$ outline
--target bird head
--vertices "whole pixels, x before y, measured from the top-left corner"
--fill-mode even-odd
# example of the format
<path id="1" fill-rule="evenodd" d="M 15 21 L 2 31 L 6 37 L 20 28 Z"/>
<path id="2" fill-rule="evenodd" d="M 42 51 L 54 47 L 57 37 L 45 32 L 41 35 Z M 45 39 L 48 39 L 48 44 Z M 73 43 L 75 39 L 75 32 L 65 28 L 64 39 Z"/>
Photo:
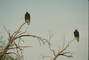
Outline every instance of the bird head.
<path id="1" fill-rule="evenodd" d="M 77 31 L 77 29 L 74 30 Z"/>
<path id="2" fill-rule="evenodd" d="M 25 13 L 28 14 L 28 12 Z"/>

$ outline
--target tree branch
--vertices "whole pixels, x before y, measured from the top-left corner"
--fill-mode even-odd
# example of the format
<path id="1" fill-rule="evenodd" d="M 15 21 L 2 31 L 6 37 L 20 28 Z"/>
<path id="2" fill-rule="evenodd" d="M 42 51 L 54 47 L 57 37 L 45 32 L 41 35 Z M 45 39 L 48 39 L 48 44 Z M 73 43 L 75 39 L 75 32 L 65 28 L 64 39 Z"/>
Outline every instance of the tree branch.
<path id="1" fill-rule="evenodd" d="M 19 60 L 23 60 L 21 58 L 17 53 L 13 52 L 9 52 L 5 54 L 16 54 L 14 55 L 18 56 Z"/>
<path id="2" fill-rule="evenodd" d="M 73 40 L 74 42 L 74 39 L 70 41 L 67 46 L 58 53 L 56 54 L 53 60 L 57 60 L 55 59 L 60 55 L 61 55 L 65 56 L 69 58 L 69 57 L 73 57 L 72 56 L 66 55 L 62 52 L 65 50 L 66 50 L 69 45 Z M 68 53 L 70 53 L 69 51 Z"/>
<path id="3" fill-rule="evenodd" d="M 27 48 L 32 46 L 19 46 L 19 43 L 20 41 L 18 41 L 18 45 L 15 43 L 15 40 L 19 39 L 19 40 L 21 40 L 21 37 L 25 37 L 25 36 L 29 37 L 30 36 L 30 37 L 37 38 L 39 42 L 41 44 L 41 42 L 44 44 L 47 42 L 49 45 L 51 45 L 47 39 L 44 39 L 44 38 L 35 35 L 23 34 L 26 33 L 27 29 L 24 32 L 20 31 L 24 24 L 27 22 L 25 22 L 10 36 L 10 30 L 8 32 L 5 26 L 3 25 L 8 35 L 10 37 L 8 38 L 8 42 L 2 51 L 0 52 L 0 59 L 7 53 L 8 50 L 10 50 L 10 49 L 16 49 L 17 53 L 16 55 L 19 55 L 19 57 L 21 57 L 18 51 L 18 48 L 21 51 L 21 55 L 24 56 L 22 55 L 22 48 Z M 14 45 L 13 46 L 11 46 L 14 43 Z M 40 42 L 40 41 L 42 41 Z M 15 47 L 14 47 L 15 46 Z M 14 54 L 15 54 L 15 53 Z"/>

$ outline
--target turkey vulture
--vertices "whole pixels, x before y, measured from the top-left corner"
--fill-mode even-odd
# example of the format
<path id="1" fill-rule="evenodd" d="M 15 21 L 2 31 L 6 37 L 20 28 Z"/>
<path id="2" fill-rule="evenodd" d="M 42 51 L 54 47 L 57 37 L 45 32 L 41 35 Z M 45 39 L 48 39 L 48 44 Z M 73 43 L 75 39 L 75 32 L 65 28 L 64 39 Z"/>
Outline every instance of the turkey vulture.
<path id="1" fill-rule="evenodd" d="M 79 33 L 77 29 L 75 29 L 74 34 L 74 36 L 77 41 L 78 43 L 79 41 Z"/>
<path id="2" fill-rule="evenodd" d="M 25 21 L 29 26 L 30 22 L 30 14 L 27 12 L 26 12 L 25 17 Z"/>

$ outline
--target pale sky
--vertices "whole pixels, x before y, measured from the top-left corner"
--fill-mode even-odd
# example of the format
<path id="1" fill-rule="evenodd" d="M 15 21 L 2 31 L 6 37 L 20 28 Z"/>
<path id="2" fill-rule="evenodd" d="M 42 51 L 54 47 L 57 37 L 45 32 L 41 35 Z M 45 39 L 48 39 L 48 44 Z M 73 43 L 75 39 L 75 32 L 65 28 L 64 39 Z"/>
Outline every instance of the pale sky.
<path id="1" fill-rule="evenodd" d="M 63 38 L 62 35 L 66 35 L 65 36 L 66 45 L 70 40 L 74 39 L 74 37 L 73 33 L 75 29 L 79 29 L 78 30 L 80 34 L 80 40 L 78 43 L 76 40 L 71 43 L 69 47 L 68 47 L 66 51 L 74 53 L 73 56 L 73 58 L 69 59 L 69 58 L 62 56 L 60 56 L 56 59 L 59 60 L 88 60 L 88 5 L 89 7 L 88 2 L 87 0 L 55 0 L 0 0 L 0 31 L 5 40 L 7 40 L 8 37 L 6 32 L 3 26 L 4 24 L 9 31 L 10 29 L 11 34 L 18 29 L 21 24 L 25 21 L 24 18 L 25 13 L 28 12 L 30 13 L 31 17 L 31 21 L 30 25 L 25 24 L 22 29 L 23 32 L 27 27 L 29 27 L 27 31 L 29 31 L 29 34 L 31 34 L 43 37 L 47 39 L 49 38 L 48 31 L 51 31 L 53 34 L 52 40 L 51 41 L 53 45 L 53 47 L 51 48 L 55 49 L 55 50 L 57 54 L 58 48 L 59 45 L 61 48 L 62 49 Z M 39 60 L 37 59 L 42 56 L 40 54 L 47 56 L 53 56 L 53 55 L 48 48 L 47 44 L 45 45 L 40 46 L 40 45 L 37 39 L 29 37 L 26 37 L 22 39 L 26 42 L 21 42 L 21 45 L 25 45 L 32 46 L 32 48 L 26 49 L 24 49 L 24 59 L 27 60 Z M 46 59 L 44 60 L 48 60 L 50 59 Z M 41 58 L 40 60 L 42 60 Z"/>

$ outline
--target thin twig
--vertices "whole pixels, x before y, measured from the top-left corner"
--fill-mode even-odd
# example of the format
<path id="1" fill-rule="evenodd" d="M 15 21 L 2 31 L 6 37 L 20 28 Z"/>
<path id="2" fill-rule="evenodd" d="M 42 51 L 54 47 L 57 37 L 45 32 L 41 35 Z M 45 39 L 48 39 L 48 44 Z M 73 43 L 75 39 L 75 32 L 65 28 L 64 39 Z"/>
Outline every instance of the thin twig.
<path id="1" fill-rule="evenodd" d="M 18 33 L 22 27 L 26 22 L 24 22 L 17 31 L 12 34 L 12 36 L 15 37 Z M 15 36 L 13 36 L 13 35 L 14 35 Z"/>
<path id="2" fill-rule="evenodd" d="M 14 54 L 19 57 L 20 60 L 21 60 L 21 58 L 17 53 L 13 52 L 9 52 L 5 54 Z"/>
<path id="3" fill-rule="evenodd" d="M 38 58 L 43 58 L 43 59 L 44 60 L 44 58 L 50 58 L 53 59 L 51 56 L 45 56 L 41 54 L 42 57 L 37 58 L 40 59 Z"/>
<path id="4" fill-rule="evenodd" d="M 8 32 L 5 26 L 3 24 L 3 26 L 5 29 L 8 35 Z"/>
<path id="5" fill-rule="evenodd" d="M 56 55 L 53 60 L 57 60 L 56 59 L 59 55 L 63 55 L 62 52 L 67 49 L 67 48 L 72 41 L 74 41 L 74 39 L 70 41 L 67 46 L 58 53 Z M 65 53 L 64 56 L 66 56 Z"/>
<path id="6" fill-rule="evenodd" d="M 61 49 L 64 49 L 65 43 L 65 35 L 63 35 L 63 48 Z"/>

